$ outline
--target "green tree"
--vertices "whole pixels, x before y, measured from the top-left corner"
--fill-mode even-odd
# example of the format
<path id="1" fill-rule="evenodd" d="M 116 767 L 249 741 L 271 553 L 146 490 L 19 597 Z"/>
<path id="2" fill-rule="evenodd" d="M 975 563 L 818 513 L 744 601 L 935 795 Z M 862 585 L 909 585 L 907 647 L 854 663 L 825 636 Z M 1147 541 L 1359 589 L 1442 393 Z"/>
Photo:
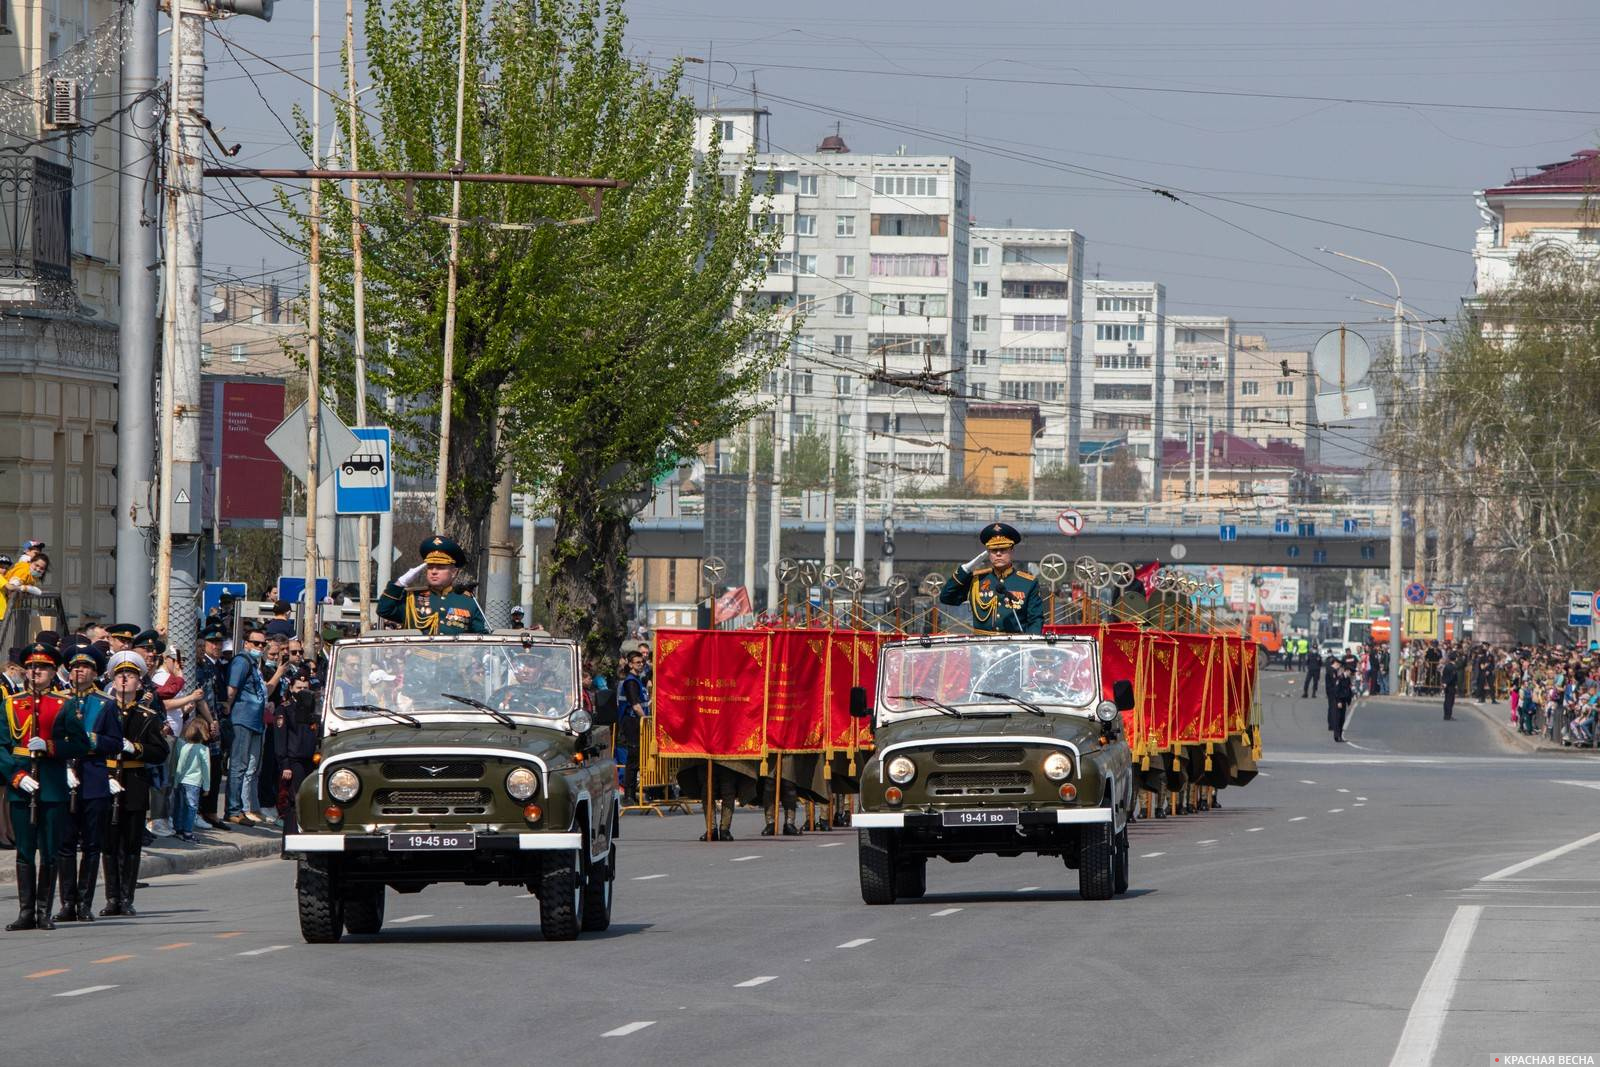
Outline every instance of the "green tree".
<path id="1" fill-rule="evenodd" d="M 1142 477 L 1130 448 L 1125 446 L 1117 450 L 1111 464 L 1103 469 L 1104 484 L 1100 496 L 1106 501 L 1135 501 L 1141 498 L 1143 487 Z"/>
<path id="2" fill-rule="evenodd" d="M 1076 465 L 1063 464 L 1043 468 L 1035 474 L 1034 485 L 1035 498 L 1047 500 L 1081 500 L 1087 495 L 1085 478 L 1081 468 Z"/>
<path id="3" fill-rule="evenodd" d="M 814 431 L 806 431 L 799 435 L 786 451 L 783 483 L 785 495 L 796 495 L 805 490 L 825 491 L 827 483 L 827 440 L 825 435 Z M 846 442 L 841 438 L 838 444 L 835 463 L 836 493 L 840 496 L 853 492 L 853 461 Z M 756 432 L 757 472 L 770 478 L 773 466 L 773 444 L 770 427 L 763 426 Z M 733 472 L 743 474 L 747 468 L 749 439 L 748 430 L 734 444 Z"/>
<path id="4" fill-rule="evenodd" d="M 697 153 L 694 106 L 675 63 L 659 74 L 626 54 L 621 0 L 558 0 L 492 5 L 469 0 L 466 130 L 461 166 L 471 172 L 609 177 L 628 184 L 606 193 L 597 219 L 582 194 L 569 188 L 521 184 L 465 184 L 446 511 L 464 548 L 482 561 L 489 509 L 507 462 L 518 484 L 539 491 L 556 524 L 548 563 L 551 630 L 581 640 L 596 662 L 608 660 L 624 630 L 623 603 L 631 514 L 641 488 L 710 441 L 727 436 L 754 414 L 748 399 L 785 345 L 781 311 L 744 302 L 776 239 L 751 232 L 749 162 L 741 180 L 725 181 L 715 143 Z M 400 341 L 399 359 L 388 360 L 381 344 L 370 345 L 369 377 L 407 401 L 399 427 L 424 452 L 437 446 L 447 251 L 448 183 L 368 183 L 363 189 L 368 322 L 385 325 Z M 454 133 L 458 5 L 452 0 L 367 6 L 366 24 L 375 120 L 362 135 L 362 167 L 432 171 L 446 168 Z M 349 202 L 329 187 L 325 255 L 329 368 L 350 381 Z"/>

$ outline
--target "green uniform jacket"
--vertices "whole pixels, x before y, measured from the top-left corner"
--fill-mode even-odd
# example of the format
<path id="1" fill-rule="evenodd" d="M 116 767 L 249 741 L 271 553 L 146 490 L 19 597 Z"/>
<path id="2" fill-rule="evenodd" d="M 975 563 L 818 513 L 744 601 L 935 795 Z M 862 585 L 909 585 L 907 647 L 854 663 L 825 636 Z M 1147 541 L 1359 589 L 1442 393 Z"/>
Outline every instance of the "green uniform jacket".
<path id="1" fill-rule="evenodd" d="M 971 610 L 975 632 L 1042 634 L 1044 607 L 1035 575 L 1012 567 L 1003 577 L 985 565 L 970 573 L 960 565 L 946 582 L 939 596 L 940 603 L 953 606 L 967 603 Z"/>
<path id="2" fill-rule="evenodd" d="M 416 629 L 429 634 L 452 635 L 467 633 L 488 633 L 488 627 L 481 608 L 474 597 L 448 590 L 441 594 L 427 590 L 409 591 L 391 581 L 380 594 L 377 607 L 379 617 L 398 624 L 405 629 Z"/>

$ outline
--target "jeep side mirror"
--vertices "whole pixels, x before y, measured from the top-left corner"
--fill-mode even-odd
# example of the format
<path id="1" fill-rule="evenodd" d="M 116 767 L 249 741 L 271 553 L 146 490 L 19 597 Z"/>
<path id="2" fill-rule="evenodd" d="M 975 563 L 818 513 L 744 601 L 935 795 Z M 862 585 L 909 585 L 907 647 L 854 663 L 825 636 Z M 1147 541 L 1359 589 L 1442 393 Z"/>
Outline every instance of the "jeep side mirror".
<path id="1" fill-rule="evenodd" d="M 1124 679 L 1113 682 L 1113 700 L 1118 710 L 1123 711 L 1132 710 L 1136 704 L 1134 688 L 1130 681 Z"/>
<path id="2" fill-rule="evenodd" d="M 593 722 L 595 726 L 614 726 L 617 721 L 617 698 L 616 693 L 613 689 L 598 690 L 594 696 Z"/>
<path id="3" fill-rule="evenodd" d="M 850 715 L 855 718 L 869 718 L 872 713 L 865 688 L 860 686 L 852 686 L 849 695 L 849 707 Z"/>

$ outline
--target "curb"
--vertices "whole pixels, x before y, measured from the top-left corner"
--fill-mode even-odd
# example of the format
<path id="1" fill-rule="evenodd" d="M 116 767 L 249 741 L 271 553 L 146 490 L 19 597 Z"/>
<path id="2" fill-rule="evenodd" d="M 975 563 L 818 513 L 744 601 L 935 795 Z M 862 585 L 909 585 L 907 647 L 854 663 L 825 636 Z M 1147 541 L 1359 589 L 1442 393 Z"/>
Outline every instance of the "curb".
<path id="1" fill-rule="evenodd" d="M 202 869 L 280 855 L 282 838 L 281 832 L 275 831 L 269 834 L 235 835 L 237 839 L 199 845 L 165 846 L 166 838 L 158 838 L 157 844 L 143 849 L 140 870 L 141 880 L 154 876 L 186 873 Z M 0 850 L 0 885 L 15 884 L 15 852 Z"/>
<path id="2" fill-rule="evenodd" d="M 1509 707 L 1498 704 L 1487 705 L 1475 700 L 1458 702 L 1457 707 L 1465 706 L 1471 708 L 1477 713 L 1498 726 L 1506 739 L 1525 751 L 1532 753 L 1567 755 L 1588 752 L 1593 755 L 1595 750 L 1577 748 L 1530 737 L 1511 727 L 1509 721 Z M 1498 713 L 1505 707 L 1505 714 Z"/>

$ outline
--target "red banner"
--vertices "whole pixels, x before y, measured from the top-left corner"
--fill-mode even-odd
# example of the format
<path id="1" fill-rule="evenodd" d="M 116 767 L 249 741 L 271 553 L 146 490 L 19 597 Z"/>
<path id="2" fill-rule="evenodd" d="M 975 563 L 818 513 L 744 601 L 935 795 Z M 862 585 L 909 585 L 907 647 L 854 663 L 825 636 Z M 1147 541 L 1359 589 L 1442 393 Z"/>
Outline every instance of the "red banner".
<path id="1" fill-rule="evenodd" d="M 730 589 L 715 600 L 713 612 L 713 623 L 719 623 L 754 613 L 749 594 L 745 587 L 740 586 Z"/>
<path id="2" fill-rule="evenodd" d="M 1241 668 L 1243 681 L 1239 723 L 1237 732 L 1242 734 L 1248 731 L 1255 700 L 1258 679 L 1257 660 L 1259 646 L 1252 641 L 1244 642 Z"/>
<path id="3" fill-rule="evenodd" d="M 825 733 L 828 748 L 838 750 L 873 747 L 873 739 L 866 719 L 853 719 L 849 712 L 849 693 L 852 686 L 865 687 L 871 701 L 876 688 L 879 652 L 888 635 L 866 632 L 834 631 L 829 633 L 827 695 Z"/>
<path id="4" fill-rule="evenodd" d="M 767 635 L 770 644 L 766 688 L 766 748 L 789 752 L 819 752 L 823 750 L 829 632 L 824 630 L 780 630 Z"/>
<path id="5" fill-rule="evenodd" d="M 663 756 L 759 758 L 764 754 L 764 713 L 769 635 L 745 631 L 663 630 L 656 631 L 654 710 L 658 753 Z"/>
<path id="6" fill-rule="evenodd" d="M 1174 726 L 1174 744 L 1197 744 L 1206 741 L 1205 729 L 1213 683 L 1212 678 L 1214 643 L 1210 635 L 1172 633 L 1172 638 L 1176 642 Z"/>
<path id="7" fill-rule="evenodd" d="M 1148 699 L 1150 708 L 1145 718 L 1146 735 L 1149 751 L 1167 752 L 1174 746 L 1176 734 L 1177 671 L 1178 655 L 1177 643 L 1170 634 L 1153 632 L 1148 635 L 1151 646 L 1149 662 L 1150 673 L 1140 700 Z"/>

